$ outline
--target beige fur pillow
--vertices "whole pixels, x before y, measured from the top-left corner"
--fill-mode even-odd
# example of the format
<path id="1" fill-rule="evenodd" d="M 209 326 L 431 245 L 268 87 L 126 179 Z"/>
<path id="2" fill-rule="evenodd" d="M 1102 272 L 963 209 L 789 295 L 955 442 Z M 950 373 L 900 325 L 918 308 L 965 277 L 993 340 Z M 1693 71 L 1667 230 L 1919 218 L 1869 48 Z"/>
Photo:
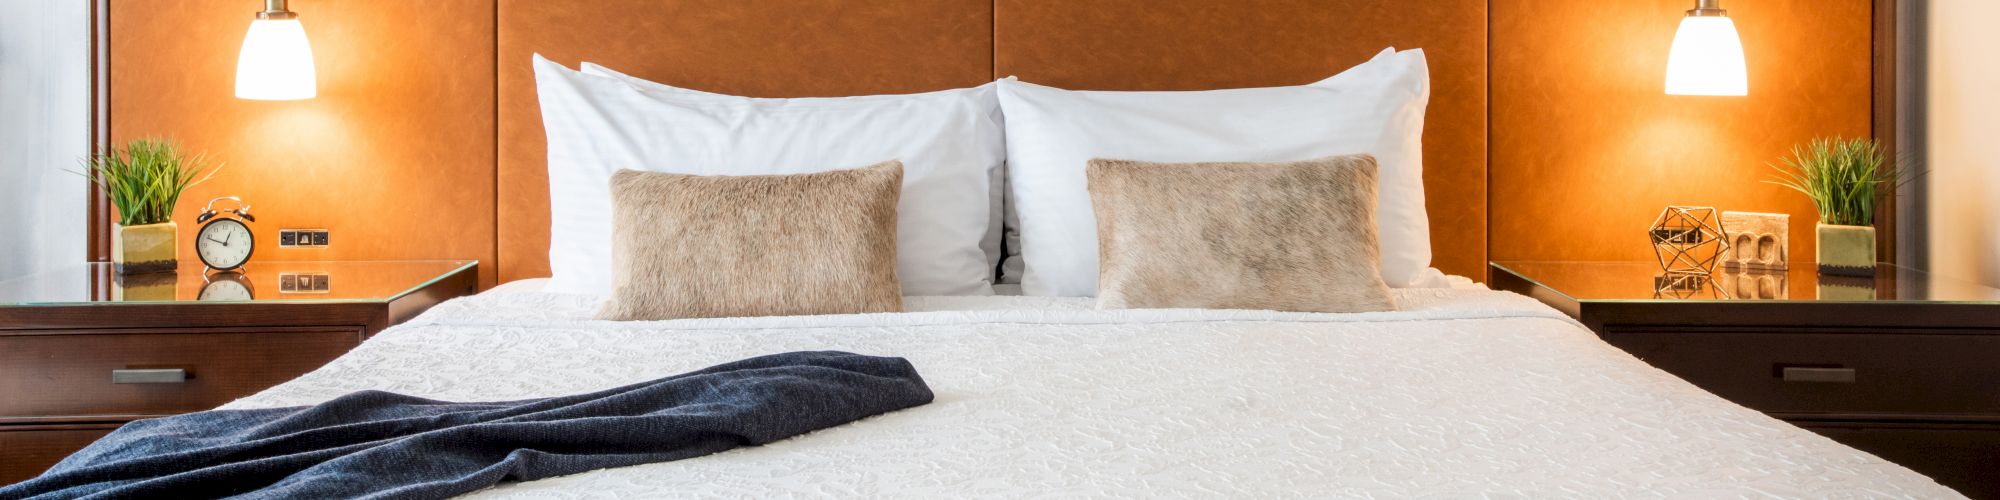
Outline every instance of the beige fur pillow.
<path id="1" fill-rule="evenodd" d="M 1286 163 L 1157 163 L 1099 159 L 1090 161 L 1087 172 L 1100 241 L 1099 308 L 1228 308 L 1312 312 L 1352 312 L 1393 310 L 1395 306 L 1380 273 L 1375 209 L 1378 165 L 1371 155 L 1349 155 Z"/>
<path id="2" fill-rule="evenodd" d="M 701 176 L 621 170 L 611 178 L 613 230 L 613 294 L 597 315 L 597 319 L 626 320 L 891 312 L 903 309 L 896 269 L 896 223 L 903 164 L 891 161 L 857 169 L 793 175 L 733 176 Z"/>

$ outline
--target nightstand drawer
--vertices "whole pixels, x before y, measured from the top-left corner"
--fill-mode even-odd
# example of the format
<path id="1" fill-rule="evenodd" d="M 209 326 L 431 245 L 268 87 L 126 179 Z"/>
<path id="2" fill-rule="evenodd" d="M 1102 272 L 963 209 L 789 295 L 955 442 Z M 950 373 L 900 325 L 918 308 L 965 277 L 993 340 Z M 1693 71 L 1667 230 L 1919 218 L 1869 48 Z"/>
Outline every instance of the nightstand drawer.
<path id="1" fill-rule="evenodd" d="M 2000 342 L 2000 336 L 1981 335 L 1881 333 L 1616 332 L 1605 335 L 1606 341 L 1668 372 L 1746 407 L 1773 413 L 2000 415 Z"/>
<path id="2" fill-rule="evenodd" d="M 120 424 L 99 424 L 48 425 L 44 426 L 28 425 L 0 426 L 0 486 L 27 480 L 38 475 L 63 458 L 115 430 Z"/>
<path id="3" fill-rule="evenodd" d="M 163 415 L 208 409 L 277 384 L 321 366 L 359 344 L 362 334 L 359 328 L 335 328 L 238 329 L 171 329 L 167 330 L 42 332 L 0 336 L 0 399 L 0 418 L 142 415 Z"/>

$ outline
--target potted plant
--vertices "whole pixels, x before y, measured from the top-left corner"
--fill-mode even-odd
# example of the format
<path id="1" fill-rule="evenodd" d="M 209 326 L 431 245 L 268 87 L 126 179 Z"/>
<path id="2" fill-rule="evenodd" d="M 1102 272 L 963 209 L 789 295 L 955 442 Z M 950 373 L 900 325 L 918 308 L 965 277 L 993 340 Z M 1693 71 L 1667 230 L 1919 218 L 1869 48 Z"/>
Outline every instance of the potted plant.
<path id="1" fill-rule="evenodd" d="M 1885 161 L 1877 144 L 1869 139 L 1819 138 L 1803 146 L 1795 146 L 1789 158 L 1782 159 L 1783 164 L 1773 167 L 1781 173 L 1776 180 L 1768 181 L 1803 193 L 1815 203 L 1819 218 L 1816 233 L 1818 267 L 1822 274 L 1849 276 L 1873 276 L 1876 260 L 1875 211 L 1883 193 L 1890 192 L 1907 180 L 1896 164 Z"/>
<path id="2" fill-rule="evenodd" d="M 129 143 L 122 149 L 114 148 L 86 159 L 87 176 L 101 189 L 118 212 L 113 232 L 111 258 L 117 273 L 126 274 L 175 271 L 178 261 L 177 225 L 171 220 L 177 201 L 185 190 L 212 177 L 216 170 L 209 169 L 204 155 L 186 156 L 173 140 L 139 139 Z"/>

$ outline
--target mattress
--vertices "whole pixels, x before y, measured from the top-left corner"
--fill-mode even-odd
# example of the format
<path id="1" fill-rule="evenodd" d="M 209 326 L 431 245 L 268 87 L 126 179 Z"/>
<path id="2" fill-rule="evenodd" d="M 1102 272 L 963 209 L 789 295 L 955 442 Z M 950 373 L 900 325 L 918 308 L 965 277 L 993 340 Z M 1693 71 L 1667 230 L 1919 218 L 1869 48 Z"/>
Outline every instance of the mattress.
<path id="1" fill-rule="evenodd" d="M 319 370 L 224 407 L 247 408 L 314 404 L 355 390 L 374 389 L 456 401 L 507 400 L 584 392 L 657 378 L 749 356 L 799 350 L 835 350 L 909 358 L 938 395 L 934 403 L 776 442 L 689 460 L 612 469 L 489 488 L 477 497 L 1015 497 L 1039 494 L 1099 497 L 1619 496 L 1952 497 L 1959 495 L 1914 472 L 1715 397 L 1611 347 L 1560 313 L 1519 295 L 1471 287 L 1396 290 L 1399 312 L 1319 314 L 1232 310 L 1093 310 L 1088 299 L 1032 297 L 910 297 L 904 313 L 617 323 L 588 320 L 598 297 L 541 293 L 527 284 L 442 303 L 410 322 L 387 330 Z"/>

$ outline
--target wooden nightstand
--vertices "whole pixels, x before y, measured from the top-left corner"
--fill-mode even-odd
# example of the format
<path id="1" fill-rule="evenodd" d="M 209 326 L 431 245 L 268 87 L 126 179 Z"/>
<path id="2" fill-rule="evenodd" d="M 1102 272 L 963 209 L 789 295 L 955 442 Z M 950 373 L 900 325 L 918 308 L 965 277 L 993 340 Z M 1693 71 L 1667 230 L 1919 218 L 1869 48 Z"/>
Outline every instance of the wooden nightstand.
<path id="1" fill-rule="evenodd" d="M 1875 279 L 1820 278 L 1811 263 L 1793 263 L 1791 271 L 1759 274 L 1718 270 L 1716 279 L 1694 286 L 1657 290 L 1659 267 L 1651 262 L 1492 262 L 1493 287 L 1534 297 L 1586 324 L 1610 344 L 1720 396 L 1916 470 L 1975 498 L 2000 498 L 2000 378 L 2000 290 L 1884 264 Z"/>
<path id="2" fill-rule="evenodd" d="M 284 382 L 321 366 L 385 328 L 408 319 L 442 301 L 477 291 L 476 261 L 300 262 L 253 262 L 241 273 L 205 276 L 199 263 L 186 258 L 179 273 L 148 276 L 115 276 L 107 263 L 84 264 L 0 283 L 0 485 L 34 477 L 55 462 L 130 420 L 205 410 Z"/>

